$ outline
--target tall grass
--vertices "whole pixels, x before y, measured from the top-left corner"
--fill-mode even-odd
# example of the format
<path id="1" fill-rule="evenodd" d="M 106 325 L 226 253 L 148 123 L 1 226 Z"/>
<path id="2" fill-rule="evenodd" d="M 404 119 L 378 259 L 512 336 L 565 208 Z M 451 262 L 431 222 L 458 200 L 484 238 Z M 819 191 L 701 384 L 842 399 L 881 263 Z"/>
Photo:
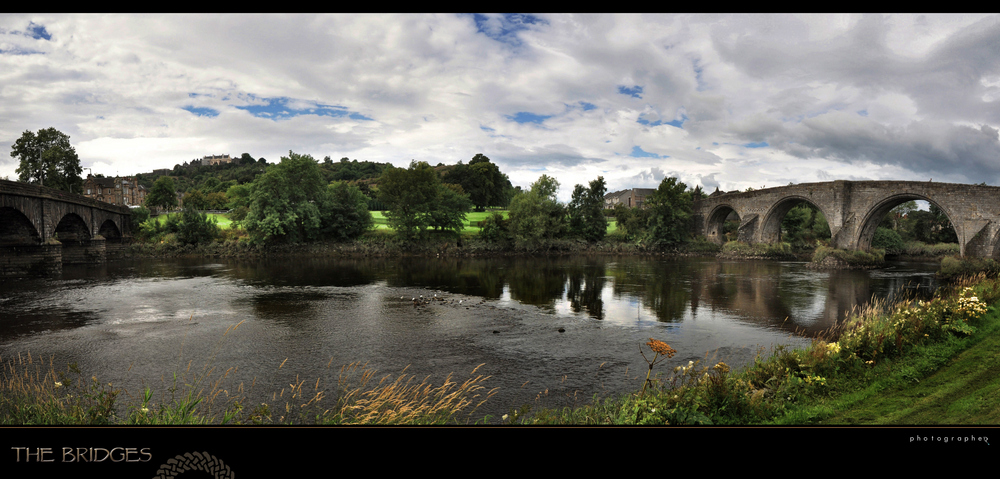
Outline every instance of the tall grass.
<path id="1" fill-rule="evenodd" d="M 53 359 L 41 360 L 26 353 L 5 360 L 0 375 L 0 424 L 17 425 L 118 424 L 122 425 L 231 424 L 360 424 L 364 425 L 455 424 L 473 421 L 472 413 L 496 393 L 496 389 L 487 390 L 485 384 L 491 377 L 475 373 L 482 365 L 472 370 L 468 379 L 460 382 L 450 374 L 438 385 L 428 376 L 420 380 L 404 371 L 397 375 L 382 375 L 365 364 L 354 363 L 341 367 L 334 389 L 328 391 L 321 378 L 306 381 L 298 376 L 285 388 L 271 393 L 270 401 L 257 403 L 247 399 L 256 385 L 256 378 L 248 387 L 243 383 L 231 384 L 229 380 L 237 368 L 218 371 L 209 361 L 201 370 L 193 369 L 190 361 L 184 371 L 164 379 L 159 399 L 148 385 L 134 395 L 122 387 L 100 381 L 94 376 L 88 379 L 75 364 L 70 364 L 65 371 L 58 370 Z"/>

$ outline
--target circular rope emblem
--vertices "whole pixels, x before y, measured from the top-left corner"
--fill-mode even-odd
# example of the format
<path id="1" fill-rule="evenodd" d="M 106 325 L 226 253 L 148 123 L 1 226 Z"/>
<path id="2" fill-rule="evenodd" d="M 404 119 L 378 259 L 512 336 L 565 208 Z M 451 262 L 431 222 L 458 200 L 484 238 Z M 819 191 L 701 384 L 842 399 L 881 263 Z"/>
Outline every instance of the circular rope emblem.
<path id="1" fill-rule="evenodd" d="M 217 479 L 232 479 L 236 476 L 224 462 L 207 452 L 188 452 L 168 460 L 165 464 L 161 465 L 154 479 L 162 479 L 175 478 L 181 474 L 188 471 L 203 471 L 212 475 Z"/>

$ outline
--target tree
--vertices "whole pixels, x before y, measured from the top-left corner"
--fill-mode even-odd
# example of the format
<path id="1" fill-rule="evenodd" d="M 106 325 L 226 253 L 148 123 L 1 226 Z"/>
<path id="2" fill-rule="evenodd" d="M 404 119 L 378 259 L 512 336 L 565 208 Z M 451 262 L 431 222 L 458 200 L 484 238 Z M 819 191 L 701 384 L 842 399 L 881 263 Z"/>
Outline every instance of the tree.
<path id="1" fill-rule="evenodd" d="M 441 183 L 438 188 L 438 198 L 430 213 L 430 226 L 438 229 L 447 230 L 460 234 L 464 228 L 467 213 L 472 210 L 473 205 L 468 196 L 459 185 L 445 184 Z"/>
<path id="2" fill-rule="evenodd" d="M 145 201 L 146 206 L 150 208 L 169 209 L 177 206 L 177 197 L 175 184 L 173 178 L 164 176 L 157 179 L 149 193 L 147 195 Z"/>
<path id="3" fill-rule="evenodd" d="M 582 237 L 591 242 L 599 241 L 604 238 L 607 228 L 607 221 L 604 215 L 604 196 L 606 192 L 606 187 L 603 177 L 599 176 L 596 180 L 590 182 L 588 188 L 576 184 L 570 203 L 566 208 L 570 218 L 569 227 L 571 232 Z"/>
<path id="4" fill-rule="evenodd" d="M 687 240 L 690 230 L 692 200 L 690 192 L 686 191 L 686 185 L 675 178 L 671 177 L 663 180 L 656 191 L 646 199 L 645 207 L 650 210 L 650 215 L 647 229 L 650 240 L 655 244 L 671 247 L 676 246 Z"/>
<path id="5" fill-rule="evenodd" d="M 411 240 L 423 235 L 425 230 L 431 223 L 430 215 L 436 201 L 441 193 L 439 188 L 440 180 L 435 170 L 427 162 L 418 162 L 413 160 L 408 169 L 392 167 L 385 169 L 380 177 L 378 185 L 378 197 L 388 208 L 385 214 L 389 224 L 403 239 Z"/>
<path id="6" fill-rule="evenodd" d="M 177 241 L 183 244 L 190 244 L 207 243 L 212 241 L 219 235 L 219 229 L 215 220 L 208 217 L 207 214 L 198 212 L 193 208 L 189 207 L 185 207 L 183 211 L 177 233 Z"/>
<path id="7" fill-rule="evenodd" d="M 12 147 L 11 157 L 19 160 L 20 164 L 16 171 L 19 175 L 19 181 L 54 188 L 73 193 L 82 193 L 82 169 L 78 155 L 70 143 L 69 136 L 53 128 L 39 130 L 37 134 L 26 130 Z"/>
<path id="8" fill-rule="evenodd" d="M 519 247 L 534 247 L 543 239 L 552 239 L 560 236 L 566 231 L 567 225 L 565 214 L 565 208 L 557 202 L 556 195 L 559 185 L 558 181 L 546 175 L 542 175 L 531 187 L 530 191 L 516 196 L 510 202 L 508 222 L 510 231 Z"/>
<path id="9" fill-rule="evenodd" d="M 369 200 L 358 187 L 344 182 L 335 182 L 328 186 L 330 197 L 330 204 L 327 209 L 328 222 L 324 229 L 326 236 L 339 240 L 346 240 L 356 238 L 373 228 L 374 221 L 367 205 Z"/>
<path id="10" fill-rule="evenodd" d="M 480 153 L 474 156 L 467 166 L 461 162 L 452 169 L 445 179 L 447 183 L 460 185 L 467 194 L 478 212 L 490 206 L 504 206 L 508 201 L 512 187 L 508 177 L 500 171 L 498 166 L 491 162 L 489 158 Z"/>
<path id="11" fill-rule="evenodd" d="M 301 242 L 319 239 L 324 225 L 324 216 L 321 210 L 322 205 L 330 205 L 329 191 L 320 174 L 318 163 L 309 155 L 299 155 L 290 151 L 288 157 L 282 157 L 280 163 L 272 165 L 252 183 L 250 190 L 248 212 L 242 223 L 253 242 Z"/>

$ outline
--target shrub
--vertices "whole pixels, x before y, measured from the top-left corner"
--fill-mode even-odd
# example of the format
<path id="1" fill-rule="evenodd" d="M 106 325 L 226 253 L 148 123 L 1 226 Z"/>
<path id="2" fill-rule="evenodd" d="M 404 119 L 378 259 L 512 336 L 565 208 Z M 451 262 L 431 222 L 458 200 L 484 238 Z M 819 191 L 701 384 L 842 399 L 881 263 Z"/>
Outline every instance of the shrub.
<path id="1" fill-rule="evenodd" d="M 894 255 L 902 253 L 905 249 L 905 245 L 899 234 L 892 230 L 884 227 L 877 228 L 872 240 L 871 246 L 874 248 L 878 248 L 884 250 L 886 254 L 892 254 Z"/>

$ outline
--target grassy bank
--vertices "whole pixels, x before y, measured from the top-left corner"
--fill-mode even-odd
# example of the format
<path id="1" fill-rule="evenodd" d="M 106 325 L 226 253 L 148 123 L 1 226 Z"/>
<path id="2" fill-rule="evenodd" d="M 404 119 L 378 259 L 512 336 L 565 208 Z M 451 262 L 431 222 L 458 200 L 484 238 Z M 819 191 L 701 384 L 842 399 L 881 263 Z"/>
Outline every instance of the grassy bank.
<path id="1" fill-rule="evenodd" d="M 906 423 L 982 424 L 995 422 L 1000 405 L 992 394 L 1000 385 L 994 335 L 1000 327 L 1000 314 L 993 305 L 1000 301 L 1000 281 L 980 276 L 943 289 L 932 301 L 909 301 L 893 305 L 877 304 L 855 314 L 825 338 L 817 338 L 809 348 L 792 350 L 781 348 L 766 353 L 762 351 L 752 365 L 741 371 L 732 371 L 726 363 L 704 364 L 694 361 L 657 375 L 655 365 L 675 353 L 667 344 L 651 338 L 643 355 L 649 365 L 650 376 L 636 393 L 596 400 L 581 408 L 534 411 L 513 411 L 504 419 L 516 424 L 663 425 L 841 424 Z M 935 411 L 943 409 L 951 411 L 934 420 Z M 879 420 L 894 408 L 897 412 Z"/>

